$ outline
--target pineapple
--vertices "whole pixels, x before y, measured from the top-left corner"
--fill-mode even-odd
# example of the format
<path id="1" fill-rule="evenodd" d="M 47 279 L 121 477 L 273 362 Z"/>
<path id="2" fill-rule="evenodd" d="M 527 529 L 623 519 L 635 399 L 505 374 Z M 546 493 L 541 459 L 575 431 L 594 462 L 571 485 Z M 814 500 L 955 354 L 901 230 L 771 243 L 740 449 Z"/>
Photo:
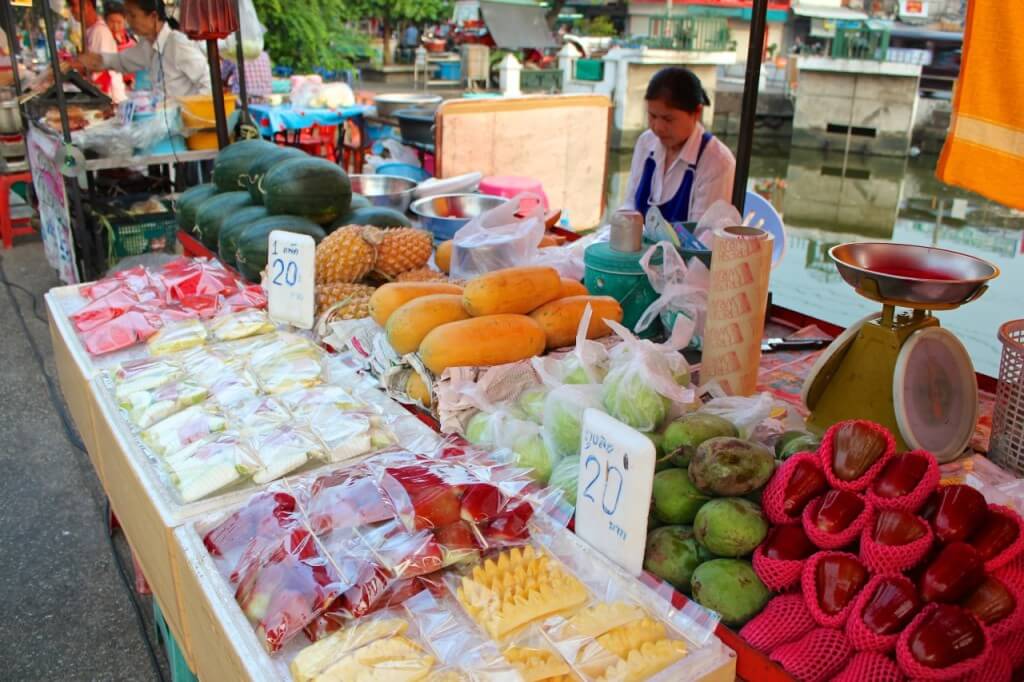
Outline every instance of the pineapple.
<path id="1" fill-rule="evenodd" d="M 398 274 L 394 281 L 403 282 L 448 282 L 448 276 L 441 272 L 431 269 L 427 267 L 423 267 Z"/>
<path id="2" fill-rule="evenodd" d="M 383 275 L 393 278 L 402 273 L 418 269 L 424 268 L 429 260 L 433 249 L 433 239 L 430 232 L 413 228 L 396 228 L 384 230 L 382 240 L 377 250 L 377 259 L 375 269 Z"/>
<path id="3" fill-rule="evenodd" d="M 323 284 L 343 282 L 348 283 L 359 281 L 372 270 L 377 259 L 380 237 L 378 228 L 362 226 L 348 226 L 339 229 L 328 235 L 316 248 L 316 283 Z"/>
<path id="4" fill-rule="evenodd" d="M 337 282 L 329 284 L 320 284 L 316 286 L 317 315 L 321 315 L 337 303 L 342 302 L 332 315 L 337 319 L 355 319 L 369 316 L 369 300 L 375 288 L 362 284 Z"/>

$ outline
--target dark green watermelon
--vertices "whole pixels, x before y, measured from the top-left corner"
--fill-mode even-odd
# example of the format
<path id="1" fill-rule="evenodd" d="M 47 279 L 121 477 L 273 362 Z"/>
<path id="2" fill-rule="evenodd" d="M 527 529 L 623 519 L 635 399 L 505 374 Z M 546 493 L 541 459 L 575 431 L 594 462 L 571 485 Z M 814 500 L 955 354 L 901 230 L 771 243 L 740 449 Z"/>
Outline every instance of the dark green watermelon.
<path id="1" fill-rule="evenodd" d="M 403 213 L 391 208 L 375 206 L 353 210 L 349 216 L 349 224 L 368 225 L 384 228 L 393 227 L 411 227 L 411 222 Z"/>
<path id="2" fill-rule="evenodd" d="M 362 195 L 357 193 L 353 193 L 350 206 L 350 210 L 354 211 L 361 208 L 369 208 L 373 206 L 372 202 L 369 199 Z"/>
<path id="3" fill-rule="evenodd" d="M 176 215 L 179 227 L 192 234 L 195 227 L 195 215 L 199 205 L 204 201 L 217 193 L 217 187 L 212 183 L 206 183 L 188 189 L 179 196 L 176 202 Z"/>
<path id="4" fill-rule="evenodd" d="M 262 139 L 238 141 L 222 149 L 217 155 L 214 166 L 213 181 L 219 192 L 228 192 L 248 189 L 247 179 L 253 164 L 265 155 L 279 148 L 275 145 Z"/>
<path id="5" fill-rule="evenodd" d="M 352 192 L 348 177 L 340 167 L 324 159 L 309 157 L 302 159 L 290 159 L 274 165 L 263 177 L 261 183 L 264 204 L 271 215 L 298 215 L 322 225 L 329 225 L 349 211 Z"/>
<path id="6" fill-rule="evenodd" d="M 222 222 L 240 210 L 251 205 L 251 198 L 247 192 L 237 191 L 217 194 L 209 198 L 200 204 L 196 213 L 196 234 L 206 247 L 215 251 L 218 247 L 218 235 Z"/>
<path id="7" fill-rule="evenodd" d="M 222 221 L 218 235 L 218 246 L 217 250 L 220 260 L 231 267 L 235 267 L 237 240 L 243 231 L 251 224 L 268 216 L 265 206 L 247 206 Z"/>
<path id="8" fill-rule="evenodd" d="M 270 215 L 251 224 L 241 232 L 237 239 L 235 265 L 239 272 L 249 281 L 258 283 L 262 271 L 266 267 L 268 258 L 268 242 L 270 233 L 275 230 L 289 231 L 312 236 L 315 242 L 319 243 L 326 235 L 323 228 L 303 217 L 284 215 Z"/>
<path id="9" fill-rule="evenodd" d="M 267 153 L 255 161 L 250 168 L 250 173 L 247 179 L 248 189 L 254 204 L 263 205 L 263 194 L 261 188 L 262 177 L 275 165 L 286 160 L 301 158 L 308 158 L 306 152 L 294 147 L 277 147 L 274 151 Z"/>

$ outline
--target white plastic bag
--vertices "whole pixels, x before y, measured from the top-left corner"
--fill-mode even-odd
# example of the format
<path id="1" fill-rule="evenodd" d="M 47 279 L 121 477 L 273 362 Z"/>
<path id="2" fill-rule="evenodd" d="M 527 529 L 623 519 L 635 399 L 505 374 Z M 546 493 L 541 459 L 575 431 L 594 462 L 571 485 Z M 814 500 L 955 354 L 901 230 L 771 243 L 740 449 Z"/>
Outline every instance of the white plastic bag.
<path id="1" fill-rule="evenodd" d="M 256 60 L 264 50 L 264 36 L 265 30 L 260 22 L 252 0 L 238 0 L 239 24 L 242 37 L 243 57 L 248 60 Z M 220 41 L 221 55 L 233 61 L 236 57 L 236 42 L 238 34 L 237 32 L 228 36 L 225 40 Z"/>
<path id="2" fill-rule="evenodd" d="M 708 248 L 713 250 L 713 235 L 718 229 L 741 224 L 742 217 L 734 206 L 725 200 L 718 200 L 709 207 L 702 216 L 694 231 L 694 236 Z"/>
<path id="3" fill-rule="evenodd" d="M 638 339 L 626 328 L 612 320 L 606 320 L 607 324 L 622 338 L 622 342 L 611 350 L 611 369 L 602 386 L 602 404 L 607 413 L 631 427 L 644 432 L 650 432 L 658 428 L 671 415 L 694 401 L 695 392 L 689 385 L 689 365 L 678 351 L 689 343 L 693 324 L 687 320 L 677 325 L 672 337 L 664 344 Z"/>
<path id="4" fill-rule="evenodd" d="M 763 393 L 749 397 L 737 396 L 730 396 L 712 399 L 699 409 L 699 413 L 710 414 L 721 417 L 735 425 L 742 438 L 748 439 L 762 422 L 769 418 L 772 412 L 773 402 L 771 395 L 767 393 Z"/>
<path id="5" fill-rule="evenodd" d="M 509 201 L 474 218 L 455 233 L 451 261 L 451 278 L 466 280 L 494 270 L 525 265 L 534 259 L 545 231 L 543 207 L 536 196 L 531 194 L 520 194 Z M 531 197 L 537 202 L 520 216 L 522 199 Z"/>
<path id="6" fill-rule="evenodd" d="M 560 356 L 545 355 L 532 358 L 531 364 L 544 385 L 549 389 L 554 389 L 563 384 L 600 384 L 608 372 L 609 356 L 607 348 L 602 344 L 586 337 L 593 311 L 592 307 L 588 304 L 578 326 L 575 345 L 572 350 Z"/>
<path id="7" fill-rule="evenodd" d="M 708 268 L 698 258 L 691 258 L 688 265 L 670 242 L 662 241 L 650 247 L 641 259 L 640 263 L 652 287 L 660 296 L 642 314 L 634 328 L 640 333 L 660 317 L 670 334 L 673 330 L 683 315 L 694 323 L 693 336 L 698 340 L 702 336 L 706 318 L 710 275 Z M 654 257 L 660 251 L 662 255 L 661 266 L 650 264 Z"/>

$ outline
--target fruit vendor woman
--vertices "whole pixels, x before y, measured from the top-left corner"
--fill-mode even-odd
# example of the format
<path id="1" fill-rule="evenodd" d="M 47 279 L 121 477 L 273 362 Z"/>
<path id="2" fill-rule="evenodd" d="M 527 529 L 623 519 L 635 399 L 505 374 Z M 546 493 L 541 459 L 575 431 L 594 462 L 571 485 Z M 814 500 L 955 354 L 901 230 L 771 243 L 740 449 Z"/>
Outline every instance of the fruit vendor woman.
<path id="1" fill-rule="evenodd" d="M 649 83 L 645 94 L 649 128 L 638 138 L 634 151 L 624 208 L 646 213 L 649 206 L 657 205 L 666 219 L 671 222 L 699 221 L 704 212 L 718 200 L 731 201 L 735 164 L 735 158 L 729 149 L 701 125 L 703 107 L 711 103 L 697 76 L 686 68 L 670 67 L 657 72 Z"/>

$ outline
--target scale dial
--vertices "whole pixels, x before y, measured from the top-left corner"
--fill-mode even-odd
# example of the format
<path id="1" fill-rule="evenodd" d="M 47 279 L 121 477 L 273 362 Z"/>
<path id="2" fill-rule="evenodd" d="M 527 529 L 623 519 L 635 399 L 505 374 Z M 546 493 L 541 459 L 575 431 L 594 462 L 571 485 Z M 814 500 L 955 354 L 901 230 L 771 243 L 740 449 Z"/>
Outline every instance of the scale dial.
<path id="1" fill-rule="evenodd" d="M 897 359 L 893 382 L 893 398 L 896 417 L 901 435 L 910 447 L 931 452 L 940 463 L 951 461 L 961 454 L 972 436 L 979 412 L 977 383 L 973 365 L 967 351 L 954 334 L 940 327 L 930 327 L 914 332 L 902 346 Z"/>

